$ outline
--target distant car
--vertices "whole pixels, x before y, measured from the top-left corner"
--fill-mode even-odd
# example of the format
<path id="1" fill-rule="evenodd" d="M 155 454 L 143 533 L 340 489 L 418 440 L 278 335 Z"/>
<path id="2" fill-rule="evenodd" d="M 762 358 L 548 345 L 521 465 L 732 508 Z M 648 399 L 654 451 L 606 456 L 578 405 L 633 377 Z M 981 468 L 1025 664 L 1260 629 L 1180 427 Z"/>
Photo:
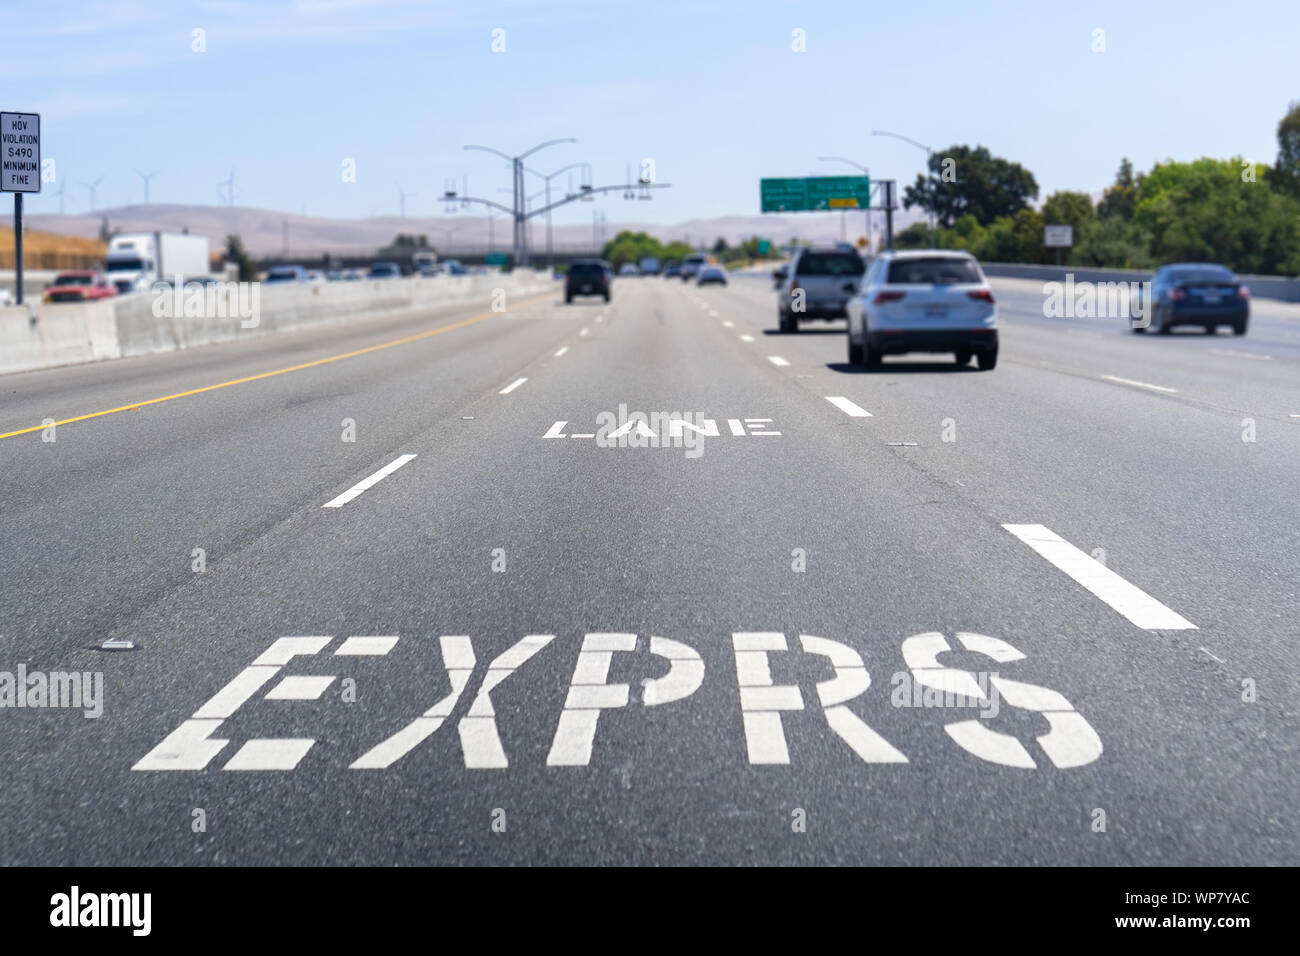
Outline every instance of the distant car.
<path id="1" fill-rule="evenodd" d="M 855 251 L 826 248 L 806 247 L 797 251 L 778 287 L 777 300 L 779 325 L 781 332 L 796 333 L 801 321 L 812 319 L 831 320 L 845 317 L 848 300 L 857 289 L 865 270 L 865 263 Z"/>
<path id="2" fill-rule="evenodd" d="M 621 276 L 639 276 L 639 271 L 636 265 L 631 263 L 626 263 L 620 267 L 618 274 Z"/>
<path id="3" fill-rule="evenodd" d="M 0 307 L 6 307 L 14 304 L 14 298 L 10 290 L 6 287 L 0 287 Z"/>
<path id="4" fill-rule="evenodd" d="M 709 284 L 720 284 L 725 286 L 727 282 L 725 270 L 721 267 L 716 265 L 705 265 L 698 271 L 697 285 L 701 286 Z"/>
<path id="5" fill-rule="evenodd" d="M 708 262 L 708 258 L 705 254 L 699 253 L 695 253 L 687 256 L 683 259 L 680 273 L 683 281 L 688 281 L 696 276 L 700 268 Z"/>
<path id="6" fill-rule="evenodd" d="M 418 270 L 418 275 L 423 278 L 431 278 L 445 273 L 445 267 L 439 263 L 421 265 Z"/>
<path id="7" fill-rule="evenodd" d="M 577 259 L 570 264 L 565 281 L 565 301 L 570 304 L 575 296 L 602 296 L 607 303 L 610 299 L 610 274 L 602 261 L 591 259 Z"/>
<path id="8" fill-rule="evenodd" d="M 878 368 L 884 355 L 914 352 L 952 352 L 959 366 L 966 366 L 974 355 L 980 370 L 993 370 L 998 356 L 997 310 L 993 294 L 975 258 L 964 251 L 910 250 L 886 252 L 875 258 L 847 306 L 848 324 L 848 359 L 851 364 Z"/>
<path id="9" fill-rule="evenodd" d="M 48 303 L 73 302 L 96 300 L 117 296 L 117 288 L 104 273 L 92 270 L 60 272 L 44 292 L 44 301 Z"/>
<path id="10" fill-rule="evenodd" d="M 314 282 L 325 281 L 325 274 L 318 270 L 310 270 L 306 272 L 305 281 Z"/>
<path id="11" fill-rule="evenodd" d="M 265 284 L 290 283 L 299 283 L 307 281 L 307 271 L 302 265 L 283 265 L 273 267 L 269 269 L 263 282 Z"/>
<path id="12" fill-rule="evenodd" d="M 1159 268 L 1152 278 L 1149 329 L 1154 334 L 1169 334 L 1174 327 L 1181 325 L 1201 326 L 1207 334 L 1215 334 L 1219 325 L 1230 325 L 1235 335 L 1244 335 L 1248 327 L 1250 304 L 1248 287 L 1240 282 L 1232 271 L 1221 265 L 1205 263 L 1174 263 Z M 1135 325 L 1132 331 L 1143 334 L 1148 328 Z"/>
<path id="13" fill-rule="evenodd" d="M 388 279 L 401 277 L 401 270 L 397 263 L 393 262 L 373 262 L 370 267 L 367 276 L 370 279 Z"/>
<path id="14" fill-rule="evenodd" d="M 639 273 L 643 275 L 657 275 L 660 268 L 659 260 L 656 257 L 648 256 L 643 258 L 638 262 Z"/>
<path id="15" fill-rule="evenodd" d="M 446 260 L 443 264 L 448 275 L 463 275 L 467 274 L 467 270 L 459 260 Z"/>
<path id="16" fill-rule="evenodd" d="M 677 277 L 681 277 L 682 263 L 678 260 L 667 260 L 664 264 L 662 274 L 664 278 Z"/>
<path id="17" fill-rule="evenodd" d="M 789 273 L 789 263 L 783 263 L 775 269 L 772 273 L 775 288 L 779 289 L 788 277 Z"/>

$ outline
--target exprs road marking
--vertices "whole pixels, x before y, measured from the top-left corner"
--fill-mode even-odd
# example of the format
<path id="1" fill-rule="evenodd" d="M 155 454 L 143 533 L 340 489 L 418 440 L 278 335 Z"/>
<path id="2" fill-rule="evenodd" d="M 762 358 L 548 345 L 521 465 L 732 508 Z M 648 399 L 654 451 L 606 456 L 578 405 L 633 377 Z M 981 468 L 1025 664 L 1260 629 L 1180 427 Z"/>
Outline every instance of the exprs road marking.
<path id="1" fill-rule="evenodd" d="M 320 366 L 418 341 L 465 327 L 490 318 L 502 316 L 503 313 L 489 311 L 458 322 L 409 336 L 292 366 L 256 374 L 216 384 L 205 386 L 97 412 L 80 415 L 46 424 L 37 425 L 0 434 L 0 439 L 41 431 L 49 427 L 55 427 L 136 409 L 195 395 Z M 539 296 L 525 301 L 522 305 L 542 300 L 546 296 Z"/>
<path id="2" fill-rule="evenodd" d="M 824 727 L 865 764 L 907 764 L 909 759 L 863 719 L 886 698 L 893 708 L 945 708 L 956 718 L 942 727 L 954 744 L 970 755 L 990 763 L 1031 771 L 1040 766 L 1028 746 L 1035 746 L 1058 770 L 1086 766 L 1102 757 L 1103 742 L 1088 722 L 1058 690 L 1001 676 L 1005 666 L 1028 658 L 1001 638 L 969 632 L 914 634 L 901 642 L 902 666 L 887 680 L 893 691 L 867 693 L 873 684 L 862 654 L 847 642 L 799 633 L 796 647 L 783 632 L 733 631 L 729 656 L 720 641 L 704 642 L 705 656 L 686 642 L 632 633 L 596 631 L 584 633 L 563 701 L 555 696 L 547 705 L 559 711 L 545 765 L 550 768 L 587 767 L 594 761 L 601 711 L 625 709 L 634 712 L 670 704 L 682 707 L 704 685 L 707 654 L 712 672 L 737 675 L 731 706 L 740 711 L 745 753 L 751 766 L 792 764 L 787 725 L 799 726 L 797 741 L 806 749 L 808 724 Z M 465 768 L 502 771 L 510 766 L 498 719 L 536 726 L 540 717 L 493 706 L 492 692 L 505 681 L 517 684 L 536 674 L 511 678 L 535 656 L 558 644 L 555 634 L 529 634 L 496 655 L 481 670 L 471 636 L 462 634 L 438 637 L 442 668 L 432 665 L 426 687 L 445 687 L 438 698 L 417 701 L 407 723 L 351 760 L 352 771 L 389 770 L 433 735 L 459 710 L 456 727 Z M 335 674 L 281 674 L 300 658 L 315 658 L 335 639 L 328 636 L 280 637 L 131 767 L 135 771 L 202 771 L 231 741 L 213 735 L 277 676 L 280 680 L 260 697 L 282 705 L 320 700 L 339 677 L 338 670 L 366 665 L 337 659 L 347 655 L 386 659 L 398 644 L 398 636 L 348 637 L 330 656 L 316 660 Z M 299 766 L 317 738 L 266 736 L 246 740 L 224 764 L 225 771 L 292 771 Z M 992 728 L 1002 706 L 1039 713 L 1051 728 L 1030 740 Z M 816 658 L 824 674 L 805 705 L 805 690 L 796 683 L 776 683 L 773 665 L 782 671 L 806 657 Z M 939 657 L 958 649 L 987 659 L 994 666 L 978 673 L 944 664 Z M 616 754 L 626 730 L 606 723 L 604 752 Z M 404 641 L 416 658 L 430 658 L 431 640 Z M 466 708 L 458 706 L 477 674 L 477 687 Z M 704 716 L 719 729 L 731 723 Z M 540 695 L 531 692 L 526 698 L 534 707 Z M 610 680 L 617 655 L 619 679 Z M 269 719 L 284 720 L 278 706 Z"/>

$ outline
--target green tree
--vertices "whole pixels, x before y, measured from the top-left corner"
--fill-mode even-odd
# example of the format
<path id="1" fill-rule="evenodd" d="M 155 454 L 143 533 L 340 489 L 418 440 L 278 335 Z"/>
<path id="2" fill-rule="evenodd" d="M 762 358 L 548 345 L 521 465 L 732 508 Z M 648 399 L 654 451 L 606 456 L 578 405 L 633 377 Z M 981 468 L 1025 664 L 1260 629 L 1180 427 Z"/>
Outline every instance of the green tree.
<path id="1" fill-rule="evenodd" d="M 715 242 L 712 248 L 712 250 L 715 254 L 720 256 L 725 254 L 729 248 L 725 238 L 719 237 Z"/>
<path id="2" fill-rule="evenodd" d="M 981 247 L 987 239 L 987 230 L 977 221 L 973 215 L 967 214 L 956 220 L 952 228 L 938 230 L 937 243 L 939 247 L 951 249 L 964 249 L 972 252 Z"/>
<path id="3" fill-rule="evenodd" d="M 1077 246 L 1086 235 L 1094 223 L 1096 218 L 1091 198 L 1085 193 L 1069 191 L 1057 191 L 1045 200 L 1039 214 L 1044 224 L 1069 225 L 1073 227 L 1073 240 Z"/>
<path id="4" fill-rule="evenodd" d="M 638 263 L 640 259 L 649 256 L 663 258 L 663 247 L 659 240 L 643 231 L 635 232 L 625 230 L 620 232 L 602 248 L 602 256 L 617 268 L 627 263 Z"/>
<path id="5" fill-rule="evenodd" d="M 1300 201 L 1300 102 L 1293 101 L 1290 105 L 1287 113 L 1278 124 L 1277 137 L 1279 150 L 1276 164 L 1273 170 L 1270 181 L 1278 190 Z"/>
<path id="6" fill-rule="evenodd" d="M 1290 274 L 1300 270 L 1300 202 L 1270 187 L 1271 171 L 1264 169 L 1264 176 L 1249 177 L 1250 164 L 1240 158 L 1221 160 L 1206 157 L 1189 163 L 1168 162 L 1156 165 L 1146 177 L 1138 191 L 1133 221 L 1150 232 L 1152 257 L 1159 262 L 1190 260 L 1219 262 L 1241 273 Z"/>
<path id="7" fill-rule="evenodd" d="M 1018 211 L 1013 215 L 1000 217 L 989 226 L 982 244 L 971 250 L 980 260 L 992 262 L 1025 263 L 1039 263 L 1047 261 L 1043 245 L 1043 222 L 1041 216 L 1032 209 L 1026 208 Z"/>
<path id="8" fill-rule="evenodd" d="M 1076 245 L 1072 251 L 1071 262 L 1082 266 L 1134 269 L 1147 269 L 1153 265 L 1150 253 L 1150 235 L 1141 226 L 1118 215 L 1113 215 L 1099 220 Z"/>
<path id="9" fill-rule="evenodd" d="M 971 214 L 981 223 L 991 222 L 999 217 L 1012 214 L 1027 207 L 1029 200 L 1038 197 L 1038 187 L 1034 175 L 1020 165 L 994 155 L 984 146 L 953 145 L 946 150 L 934 153 L 929 160 L 929 175 L 918 175 L 914 184 L 905 189 L 904 206 L 909 209 L 916 205 L 934 214 L 939 225 L 949 227 L 962 215 Z"/>
<path id="10" fill-rule="evenodd" d="M 1102 219 L 1117 216 L 1125 220 L 1131 219 L 1136 205 L 1136 192 L 1144 177 L 1141 173 L 1134 177 L 1132 164 L 1125 156 L 1122 160 L 1113 185 L 1107 188 L 1097 206 L 1097 216 Z"/>
<path id="11" fill-rule="evenodd" d="M 898 249 L 914 249 L 927 248 L 931 245 L 930 238 L 930 230 L 928 224 L 924 222 L 915 222 L 906 228 L 894 234 L 894 246 Z"/>
<path id="12" fill-rule="evenodd" d="M 239 235 L 231 234 L 226 237 L 226 246 L 222 261 L 237 263 L 240 281 L 257 281 L 258 273 L 257 266 L 245 248 Z"/>

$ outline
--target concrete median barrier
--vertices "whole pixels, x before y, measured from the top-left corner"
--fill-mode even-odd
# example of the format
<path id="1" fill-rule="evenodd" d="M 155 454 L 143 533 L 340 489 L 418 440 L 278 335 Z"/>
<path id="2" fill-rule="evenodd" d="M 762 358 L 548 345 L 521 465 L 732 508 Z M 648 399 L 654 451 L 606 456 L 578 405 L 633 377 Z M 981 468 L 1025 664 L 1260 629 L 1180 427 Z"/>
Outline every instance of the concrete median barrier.
<path id="1" fill-rule="evenodd" d="M 513 297 L 538 294 L 558 287 L 546 272 L 517 272 L 483 276 L 447 276 L 302 284 L 190 286 L 178 292 L 143 293 L 90 303 L 38 304 L 0 308 L 0 374 L 170 351 L 226 342 L 245 337 L 301 329 L 325 323 L 367 319 L 386 314 L 410 312 L 481 299 L 485 309 L 496 305 L 503 295 L 507 307 Z"/>

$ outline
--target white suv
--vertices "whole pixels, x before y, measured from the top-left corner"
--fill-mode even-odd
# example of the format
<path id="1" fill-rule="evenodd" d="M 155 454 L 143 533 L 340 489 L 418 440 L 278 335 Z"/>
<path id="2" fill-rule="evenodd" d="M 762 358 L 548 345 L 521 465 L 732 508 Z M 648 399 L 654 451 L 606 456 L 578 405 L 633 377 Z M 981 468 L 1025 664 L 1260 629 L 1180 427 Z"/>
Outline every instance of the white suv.
<path id="1" fill-rule="evenodd" d="M 975 355 L 980 370 L 990 370 L 996 367 L 998 348 L 996 305 L 990 288 L 975 258 L 964 251 L 932 250 L 885 251 L 872 262 L 848 305 L 848 359 L 851 364 L 878 367 L 883 355 L 913 352 L 954 352 L 957 364 L 964 367 Z"/>

